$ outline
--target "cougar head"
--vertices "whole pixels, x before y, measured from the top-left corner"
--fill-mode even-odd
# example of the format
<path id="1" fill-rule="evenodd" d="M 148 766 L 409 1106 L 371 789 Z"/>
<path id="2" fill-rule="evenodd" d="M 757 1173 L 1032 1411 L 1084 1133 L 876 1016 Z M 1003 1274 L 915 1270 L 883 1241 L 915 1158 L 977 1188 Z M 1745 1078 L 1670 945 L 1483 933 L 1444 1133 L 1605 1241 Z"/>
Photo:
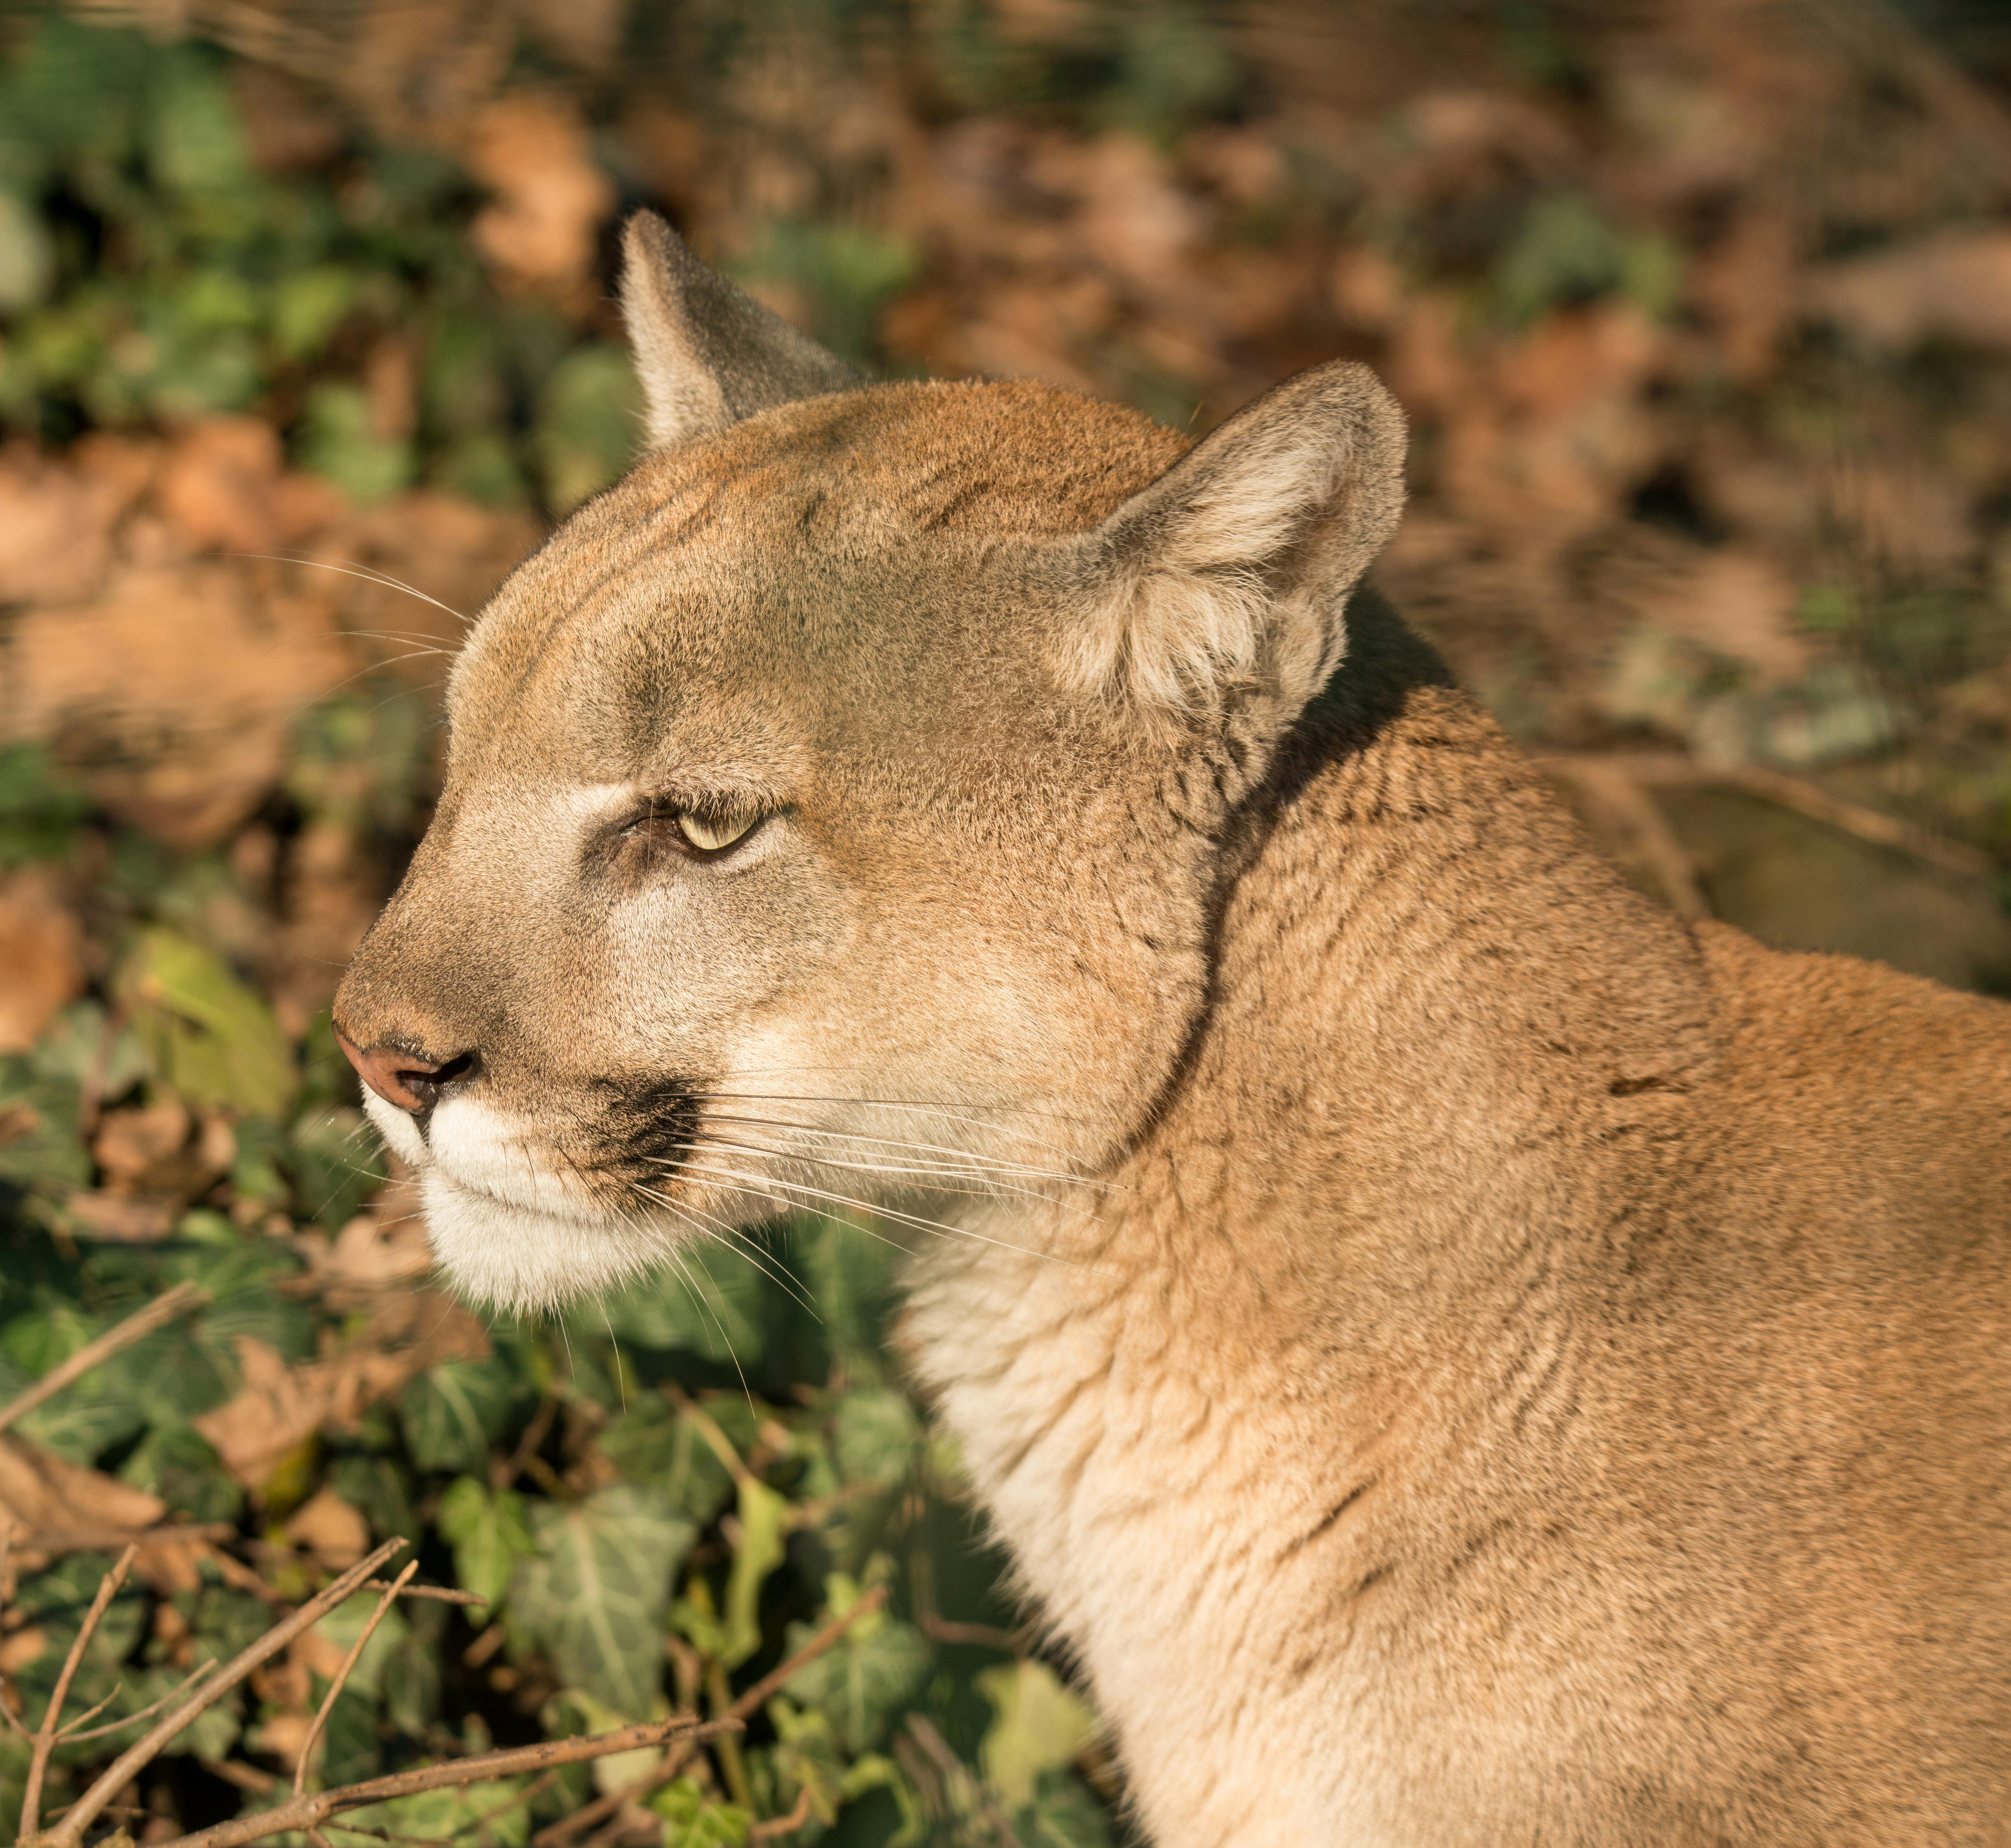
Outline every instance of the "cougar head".
<path id="1" fill-rule="evenodd" d="M 1134 412 L 1027 383 L 867 383 L 691 257 L 660 220 L 642 215 L 628 227 L 623 301 L 647 404 L 648 454 L 517 568 L 475 623 L 450 676 L 446 782 L 431 828 L 341 984 L 335 1020 L 385 1141 L 421 1174 L 436 1252 L 461 1288 L 502 1306 L 543 1307 L 624 1280 L 696 1237 L 773 1215 L 942 1190 L 1020 1195 L 1105 1165 L 1148 1119 L 1205 1002 L 1214 863 L 1226 816 L 1344 652 L 1347 593 L 1395 522 L 1401 501 L 1402 424 L 1391 400 L 1360 367 L 1322 367 L 1278 386 L 1194 447 Z"/>

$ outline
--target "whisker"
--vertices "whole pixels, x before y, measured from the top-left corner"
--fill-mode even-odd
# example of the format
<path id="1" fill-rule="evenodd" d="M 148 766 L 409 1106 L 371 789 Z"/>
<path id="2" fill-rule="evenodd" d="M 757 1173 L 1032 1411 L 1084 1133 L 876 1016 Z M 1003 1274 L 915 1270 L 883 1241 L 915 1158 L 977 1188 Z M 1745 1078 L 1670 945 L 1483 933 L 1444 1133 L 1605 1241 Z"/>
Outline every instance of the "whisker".
<path id="1" fill-rule="evenodd" d="M 726 1149 L 898 1179 L 924 1180 L 942 1191 L 972 1197 L 989 1197 L 999 1191 L 1038 1200 L 1050 1198 L 1041 1191 L 943 1166 L 906 1166 L 849 1161 L 834 1156 L 731 1141 L 714 1136 L 698 1142 L 677 1143 L 667 1145 L 701 1152 L 708 1148 Z M 966 1187 L 949 1186 L 949 1180 L 969 1180 L 977 1184 Z"/>
<path id="2" fill-rule="evenodd" d="M 947 1145 L 907 1141 L 902 1139 L 834 1131 L 784 1119 L 743 1116 L 714 1115 L 708 1120 L 733 1125 L 785 1129 L 818 1138 L 953 1157 L 956 1162 L 1011 1173 L 1021 1177 L 1051 1180 L 1107 1191 L 1127 1191 L 1119 1184 L 1069 1173 L 1064 1170 L 1035 1166 Z"/>
<path id="3" fill-rule="evenodd" d="M 803 1193 L 941 1236 L 974 1241 L 1029 1256 L 1048 1259 L 1074 1268 L 1082 1268 L 1073 1261 L 959 1227 L 780 1177 L 773 1177 L 771 1184 Z M 672 1172 L 744 1183 L 753 1177 L 728 1170 L 702 1169 L 689 1163 L 665 1163 L 659 1164 Z"/>
<path id="4" fill-rule="evenodd" d="M 823 1321 L 813 1301 L 785 1269 L 771 1269 L 752 1239 L 714 1217 L 689 1204 L 675 1202 L 664 1194 L 632 1180 L 628 1184 L 633 1191 L 674 1214 L 693 1230 L 740 1254 L 819 1322 Z"/>
<path id="5" fill-rule="evenodd" d="M 956 1111 L 941 1105 L 917 1101 L 847 1095 L 695 1091 L 690 1094 L 695 1101 L 849 1103 L 869 1107 L 895 1109 L 937 1117 L 1015 1138 L 1066 1156 L 1067 1151 L 1037 1138 L 966 1113 L 973 1106 Z M 1051 1116 L 1062 1121 L 1077 1120 L 1056 1111 L 1035 1111 L 1034 1114 Z M 990 1107 L 1002 1110 L 1020 1107 L 1002 1105 Z"/>
<path id="6" fill-rule="evenodd" d="M 229 554 L 241 557 L 291 563 L 329 570 L 379 586 L 401 591 L 442 611 L 466 626 L 472 619 L 412 586 L 377 569 L 347 562 L 330 561 L 301 554 L 240 552 Z"/>

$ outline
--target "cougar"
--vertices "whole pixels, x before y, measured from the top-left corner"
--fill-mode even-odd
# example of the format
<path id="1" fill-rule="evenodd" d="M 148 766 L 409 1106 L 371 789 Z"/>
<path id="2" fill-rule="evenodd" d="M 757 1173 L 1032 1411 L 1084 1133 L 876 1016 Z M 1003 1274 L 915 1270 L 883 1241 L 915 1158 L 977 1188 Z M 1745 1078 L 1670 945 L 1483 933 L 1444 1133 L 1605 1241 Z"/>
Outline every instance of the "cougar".
<path id="1" fill-rule="evenodd" d="M 2011 1843 L 2011 1007 L 1839 956 L 1774 952 L 1727 927 L 1682 924 L 1632 888 L 1428 646 L 1361 580 L 1401 513 L 1405 432 L 1395 404 L 1364 368 L 1327 365 L 1281 383 L 1193 445 L 1134 411 L 1029 383 L 868 383 L 708 269 L 647 215 L 628 227 L 622 299 L 647 406 L 647 454 L 518 568 L 474 626 L 451 675 L 444 793 L 408 874 L 347 972 L 336 1020 L 386 1141 L 419 1173 L 439 1262 L 472 1298 L 532 1310 L 635 1277 L 705 1231 L 864 1198 L 917 1232 L 900 1343 L 1034 1598 L 1109 1719 L 1141 1825 L 1162 1848 Z"/>

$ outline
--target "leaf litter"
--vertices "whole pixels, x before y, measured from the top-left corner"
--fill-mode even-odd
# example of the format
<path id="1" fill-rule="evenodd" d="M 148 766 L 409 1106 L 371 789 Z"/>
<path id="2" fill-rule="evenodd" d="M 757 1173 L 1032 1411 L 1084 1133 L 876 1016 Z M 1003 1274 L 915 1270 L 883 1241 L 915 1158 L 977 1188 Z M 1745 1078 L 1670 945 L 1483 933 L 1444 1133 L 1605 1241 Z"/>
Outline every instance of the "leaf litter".
<path id="1" fill-rule="evenodd" d="M 337 9 L 296 0 L 264 9 L 30 7 L 0 25 L 0 1394 L 1 1698 L 31 1735 L 77 1652 L 38 1802 L 59 1831 L 135 1738 L 296 1612 L 313 1614 L 90 1813 L 141 1839 L 283 1825 L 474 1843 L 1100 1843 L 1128 1839 L 1115 1762 L 1089 1705 L 1030 1642 L 962 1487 L 886 1356 L 893 1255 L 870 1224 L 840 1212 L 547 1325 L 485 1322 L 433 1287 L 413 1188 L 369 1137 L 326 1015 L 341 967 L 425 826 L 439 774 L 438 693 L 467 619 L 539 536 L 632 459 L 638 423 L 607 269 L 617 208 L 650 201 L 776 309 L 872 368 L 1045 377 L 1201 431 L 1297 367 L 1340 355 L 1376 364 L 1413 420 L 1412 510 L 1380 576 L 1652 892 L 1791 944 L 1859 950 L 1975 987 L 2011 988 L 2011 333 L 2002 312 L 2011 184 L 2011 36 L 1936 16 L 1938 40 L 1853 0 L 1815 10 L 1685 6 L 1019 5 L 920 13 L 884 5 Z M 0 1829 L 17 1823 L 36 1748 L 0 1733 Z M 419 1574 L 390 1602 L 371 1558 L 397 1538 Z M 128 1341 L 130 1316 L 181 1285 L 173 1314 Z"/>

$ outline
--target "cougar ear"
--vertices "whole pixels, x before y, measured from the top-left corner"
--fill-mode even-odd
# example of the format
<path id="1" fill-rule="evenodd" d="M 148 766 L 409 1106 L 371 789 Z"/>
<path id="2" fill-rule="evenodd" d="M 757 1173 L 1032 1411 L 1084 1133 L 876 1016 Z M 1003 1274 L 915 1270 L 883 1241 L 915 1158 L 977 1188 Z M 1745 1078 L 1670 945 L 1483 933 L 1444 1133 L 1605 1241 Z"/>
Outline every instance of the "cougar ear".
<path id="1" fill-rule="evenodd" d="M 860 385 L 863 381 L 849 366 L 697 259 L 661 217 L 645 210 L 632 215 L 625 229 L 621 301 L 646 400 L 648 435 L 653 447 L 665 447 L 714 433 L 768 408 Z"/>
<path id="2" fill-rule="evenodd" d="M 1216 706 L 1240 690 L 1265 693 L 1297 710 L 1323 685 L 1345 649 L 1345 599 L 1397 525 L 1404 500 L 1404 419 L 1393 399 L 1365 366 L 1337 362 L 1294 376 L 1240 411 L 1091 532 L 1070 542 L 1073 586 L 1058 662 L 1061 679 L 1073 692 L 1124 692 L 1151 705 L 1180 709 Z"/>

